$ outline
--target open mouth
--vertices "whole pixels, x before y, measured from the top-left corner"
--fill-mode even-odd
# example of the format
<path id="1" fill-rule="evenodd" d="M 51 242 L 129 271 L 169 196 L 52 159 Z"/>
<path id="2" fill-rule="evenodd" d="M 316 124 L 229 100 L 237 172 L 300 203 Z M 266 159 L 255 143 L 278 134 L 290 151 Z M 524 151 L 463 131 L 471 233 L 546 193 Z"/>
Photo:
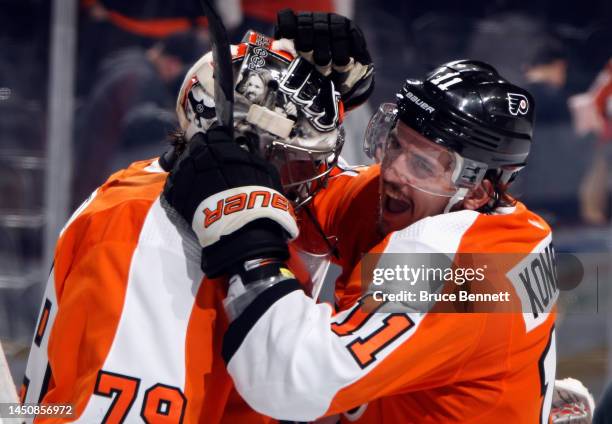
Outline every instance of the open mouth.
<path id="1" fill-rule="evenodd" d="M 412 204 L 408 201 L 402 199 L 391 193 L 386 193 L 385 198 L 383 203 L 384 205 L 385 212 L 393 214 L 399 214 L 404 213 L 411 209 Z"/>

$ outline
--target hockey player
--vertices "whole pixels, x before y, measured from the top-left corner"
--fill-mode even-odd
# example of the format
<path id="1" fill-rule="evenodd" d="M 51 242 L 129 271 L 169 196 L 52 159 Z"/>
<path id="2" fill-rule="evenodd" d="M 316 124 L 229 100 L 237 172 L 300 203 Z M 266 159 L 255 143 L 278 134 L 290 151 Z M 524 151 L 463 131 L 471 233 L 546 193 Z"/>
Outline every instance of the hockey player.
<path id="1" fill-rule="evenodd" d="M 80 422 L 131 422 L 135 420 L 174 422 L 266 422 L 266 418 L 251 411 L 233 390 L 220 358 L 220 339 L 228 324 L 220 305 L 226 291 L 222 279 L 202 281 L 197 242 L 159 195 L 173 158 L 168 155 L 161 159 L 140 162 L 113 176 L 75 213 L 59 240 L 55 266 L 51 274 L 21 394 L 24 401 L 73 402 L 76 420 Z M 277 147 L 292 160 L 293 169 L 302 162 L 315 164 L 320 173 L 312 175 L 313 167 L 299 167 L 302 181 L 290 180 L 289 167 L 282 167 L 281 155 L 274 156 L 296 205 L 305 204 L 322 185 L 340 146 L 330 142 L 334 149 L 324 152 L 302 146 L 292 151 L 291 144 Z M 183 129 L 192 134 L 207 127 L 211 121 L 210 61 L 210 56 L 191 69 L 181 91 L 178 111 Z M 355 105 L 366 98 L 372 82 L 370 66 L 361 66 L 353 59 L 353 67 L 334 66 L 334 73 L 345 82 L 343 103 Z M 304 229 L 297 243 L 315 247 L 321 228 Z M 364 199 L 377 189 L 367 178 L 357 191 Z M 343 185 L 353 172 L 332 178 Z M 337 245 L 346 253 L 347 237 L 342 237 Z M 339 257 L 348 268 L 352 258 L 348 254 Z M 302 29 L 308 28 L 308 15 L 301 15 Z M 238 69 L 245 58 L 236 52 L 236 63 Z M 299 227 L 318 226 L 307 218 Z M 350 52 L 365 62 L 362 50 Z M 201 71 L 205 72 L 202 81 L 191 78 Z M 310 142 L 322 142 L 314 137 Z M 319 63 L 325 63 L 320 54 Z M 191 290 L 185 291 L 185 282 Z"/>
<path id="2" fill-rule="evenodd" d="M 526 422 L 548 422 L 555 376 L 555 321 L 556 281 L 550 281 L 545 297 L 533 287 L 533 257 L 549 258 L 545 266 L 551 267 L 551 231 L 546 222 L 506 194 L 507 187 L 525 164 L 530 148 L 535 103 L 528 92 L 502 78 L 491 65 L 475 61 L 457 61 L 440 66 L 422 81 L 407 80 L 395 105 L 384 105 L 372 119 L 366 140 L 367 149 L 383 163 L 336 176 L 315 197 L 311 208 L 326 235 L 336 235 L 338 255 L 358 264 L 341 278 L 341 313 L 335 315 L 329 305 L 318 304 L 305 295 L 285 264 L 289 223 L 285 215 L 270 213 L 264 217 L 244 211 L 241 226 L 224 217 L 208 227 L 203 212 L 237 194 L 274 189 L 273 177 L 253 169 L 246 156 L 230 168 L 223 167 L 217 152 L 236 144 L 220 127 L 212 138 L 192 145 L 202 171 L 178 163 L 171 173 L 169 199 L 192 226 L 203 246 L 203 265 L 216 274 L 232 275 L 226 304 L 232 321 L 225 336 L 223 353 L 238 391 L 255 410 L 274 417 L 304 421 L 343 412 L 350 422 Z M 371 252 L 382 253 L 511 254 L 517 260 L 503 264 L 495 283 L 504 287 L 527 313 L 474 313 L 378 312 L 363 307 L 371 294 L 362 288 L 360 248 L 378 239 Z M 171 195 L 184 185 L 190 187 L 189 204 Z M 220 169 L 222 177 L 211 179 L 207 169 Z M 216 252 L 222 252 L 240 261 L 223 260 Z M 232 177 L 236 174 L 252 176 L 246 180 Z"/>
<path id="3" fill-rule="evenodd" d="M 150 422 L 259 423 L 270 420 L 251 410 L 236 393 L 221 356 L 222 338 L 228 326 L 222 303 L 227 291 L 227 278 L 214 279 L 214 270 L 204 274 L 201 268 L 200 245 L 193 232 L 160 195 L 177 152 L 192 145 L 186 141 L 213 124 L 213 67 L 210 53 L 198 61 L 187 74 L 177 100 L 177 111 L 184 135 L 176 141 L 176 150 L 159 158 L 137 162 L 111 176 L 72 216 L 60 236 L 21 391 L 21 401 L 72 404 L 73 416 L 65 420 L 86 423 Z M 245 42 L 232 49 L 236 84 L 250 75 L 252 66 L 270 73 L 275 80 L 265 88 L 274 103 L 268 108 L 254 102 L 236 105 L 236 128 L 243 132 L 227 164 L 238 166 L 243 153 L 256 171 L 243 175 L 238 167 L 231 177 L 245 182 L 257 175 L 265 176 L 267 184 L 276 183 L 276 192 L 250 191 L 250 197 L 229 199 L 225 204 L 216 202 L 208 216 L 213 229 L 218 218 L 237 217 L 236 226 L 242 225 L 241 207 L 262 217 L 272 210 L 275 218 L 269 225 L 275 233 L 277 222 L 284 222 L 289 233 L 297 233 L 290 204 L 280 191 L 289 192 L 295 205 L 304 204 L 324 182 L 343 142 L 339 128 L 344 107 L 356 106 L 367 98 L 373 83 L 371 63 L 347 63 L 353 57 L 367 58 L 364 44 L 343 45 L 344 68 L 327 79 L 305 60 L 295 60 L 293 45 L 286 42 L 272 46 L 272 40 L 253 32 Z M 346 18 L 325 14 L 344 38 L 360 36 Z M 243 243 L 251 249 L 267 249 L 267 227 L 256 237 Z M 346 82 L 341 96 L 331 88 L 331 77 Z M 288 103 L 293 104 L 294 120 L 277 110 Z M 298 272 L 302 264 L 292 255 L 292 269 L 307 280 L 309 274 Z M 194 188 L 166 186 L 179 197 Z M 279 167 L 276 172 L 261 156 L 264 152 Z M 57 418 L 39 416 L 35 422 L 57 422 Z M 219 184 L 210 167 L 211 179 L 201 185 Z M 285 189 L 277 178 L 267 178 L 280 170 Z M 206 136 L 209 140 L 222 134 L 211 129 Z M 236 259 L 228 255 L 219 249 L 219 258 Z M 294 168 L 304 162 L 314 166 Z M 252 156 L 245 149 L 259 152 Z"/>

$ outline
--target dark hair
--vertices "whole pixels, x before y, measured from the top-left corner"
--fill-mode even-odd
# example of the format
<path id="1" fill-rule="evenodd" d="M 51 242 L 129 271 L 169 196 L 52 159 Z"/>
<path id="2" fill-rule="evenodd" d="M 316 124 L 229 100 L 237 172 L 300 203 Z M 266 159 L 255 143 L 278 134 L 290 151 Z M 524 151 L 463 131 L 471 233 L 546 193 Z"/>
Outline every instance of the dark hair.
<path id="1" fill-rule="evenodd" d="M 185 131 L 180 129 L 176 129 L 175 131 L 170 134 L 169 143 L 174 148 L 176 156 L 180 156 L 185 150 L 186 146 L 188 142 L 185 137 Z"/>
<path id="2" fill-rule="evenodd" d="M 483 179 L 487 179 L 492 183 L 493 189 L 493 197 L 489 202 L 477 210 L 479 213 L 489 214 L 493 213 L 496 208 L 503 207 L 515 206 L 518 201 L 508 193 L 509 183 L 502 184 L 500 181 L 501 174 L 497 170 L 488 170 Z"/>

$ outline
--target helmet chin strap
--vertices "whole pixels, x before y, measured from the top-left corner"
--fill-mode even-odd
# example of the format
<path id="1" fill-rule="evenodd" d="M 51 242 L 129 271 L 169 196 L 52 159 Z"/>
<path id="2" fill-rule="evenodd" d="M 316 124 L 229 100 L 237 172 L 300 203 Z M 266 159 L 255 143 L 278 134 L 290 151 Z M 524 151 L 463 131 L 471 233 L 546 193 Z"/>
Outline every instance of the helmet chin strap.
<path id="1" fill-rule="evenodd" d="M 455 194 L 450 198 L 448 203 L 446 207 L 445 208 L 443 213 L 447 213 L 458 203 L 464 199 L 469 189 L 465 188 L 459 188 Z"/>

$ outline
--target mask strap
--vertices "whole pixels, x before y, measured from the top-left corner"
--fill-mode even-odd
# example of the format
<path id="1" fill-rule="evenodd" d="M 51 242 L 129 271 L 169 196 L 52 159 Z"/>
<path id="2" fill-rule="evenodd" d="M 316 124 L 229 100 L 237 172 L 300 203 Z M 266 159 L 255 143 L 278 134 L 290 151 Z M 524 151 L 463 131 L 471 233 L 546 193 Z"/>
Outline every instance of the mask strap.
<path id="1" fill-rule="evenodd" d="M 452 151 L 453 154 L 455 159 L 455 166 L 453 172 L 451 176 L 451 180 L 454 184 L 455 183 L 459 180 L 460 175 L 462 174 L 464 165 L 464 161 L 463 157 L 456 152 Z"/>
<path id="2" fill-rule="evenodd" d="M 448 213 L 457 203 L 463 200 L 469 190 L 466 188 L 459 188 L 455 194 L 450 198 L 448 203 L 444 211 L 444 213 Z"/>

